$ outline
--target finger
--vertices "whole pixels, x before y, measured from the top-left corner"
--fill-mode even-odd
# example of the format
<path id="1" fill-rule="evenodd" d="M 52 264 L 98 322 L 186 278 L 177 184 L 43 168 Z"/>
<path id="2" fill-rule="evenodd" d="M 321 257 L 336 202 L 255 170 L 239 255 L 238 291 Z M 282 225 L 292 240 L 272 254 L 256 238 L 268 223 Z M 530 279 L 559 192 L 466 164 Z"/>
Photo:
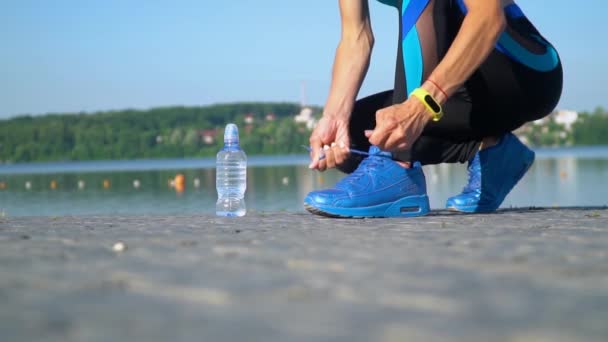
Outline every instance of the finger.
<path id="1" fill-rule="evenodd" d="M 326 156 L 325 160 L 326 168 L 327 169 L 334 168 L 336 165 L 335 156 L 333 148 L 325 144 L 324 148 L 324 152 Z"/>
<path id="2" fill-rule="evenodd" d="M 342 165 L 346 160 L 348 158 L 349 152 L 344 143 L 340 141 L 340 143 L 335 145 L 332 148 L 336 165 Z"/>
<path id="3" fill-rule="evenodd" d="M 314 166 L 312 169 L 316 169 L 320 171 L 324 171 L 326 168 L 326 155 L 322 147 L 318 149 L 316 149 L 317 153 L 315 154 L 319 157 L 317 157 L 313 160 Z"/>
<path id="4" fill-rule="evenodd" d="M 316 169 L 321 172 L 327 170 L 326 159 L 322 159 L 318 161 L 317 161 L 316 165 Z"/>
<path id="5" fill-rule="evenodd" d="M 321 149 L 317 149 L 317 153 L 315 155 L 316 157 L 314 158 L 309 166 L 310 169 L 318 169 L 320 164 L 320 163 L 324 163 L 326 156 L 322 149 L 321 147 Z"/>
<path id="6" fill-rule="evenodd" d="M 364 132 L 365 136 L 369 139 L 372 135 L 374 132 L 374 130 L 365 130 Z"/>
<path id="7" fill-rule="evenodd" d="M 321 139 L 316 136 L 314 136 L 310 138 L 310 142 L 311 152 L 310 154 L 311 158 L 311 162 L 309 165 L 309 169 L 314 169 L 318 167 L 319 160 L 321 155 L 322 147 Z"/>
<path id="8" fill-rule="evenodd" d="M 384 149 L 384 144 L 390 133 L 386 131 L 381 128 L 376 128 L 373 133 L 370 137 L 369 140 L 371 144 L 377 146 L 381 149 Z"/>
<path id="9" fill-rule="evenodd" d="M 324 171 L 327 167 L 327 154 L 324 148 L 323 147 L 319 149 L 318 153 L 319 157 L 317 159 L 317 164 L 321 167 L 317 168 L 321 171 Z"/>

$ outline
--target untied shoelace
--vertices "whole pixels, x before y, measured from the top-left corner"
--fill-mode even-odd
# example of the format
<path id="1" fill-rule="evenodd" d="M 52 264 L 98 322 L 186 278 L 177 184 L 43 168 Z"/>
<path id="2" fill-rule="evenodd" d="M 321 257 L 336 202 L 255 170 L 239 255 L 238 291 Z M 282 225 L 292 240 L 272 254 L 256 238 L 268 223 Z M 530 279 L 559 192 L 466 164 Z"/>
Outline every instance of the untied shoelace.
<path id="1" fill-rule="evenodd" d="M 349 148 L 349 152 L 352 153 L 365 156 L 375 156 L 393 159 L 392 156 L 378 153 L 377 154 L 375 153 L 371 154 L 367 152 L 351 148 Z M 309 146 L 302 145 L 302 147 L 306 149 L 310 152 L 312 152 L 312 148 Z M 325 159 L 325 155 L 323 153 L 319 158 L 319 160 L 321 160 Z"/>

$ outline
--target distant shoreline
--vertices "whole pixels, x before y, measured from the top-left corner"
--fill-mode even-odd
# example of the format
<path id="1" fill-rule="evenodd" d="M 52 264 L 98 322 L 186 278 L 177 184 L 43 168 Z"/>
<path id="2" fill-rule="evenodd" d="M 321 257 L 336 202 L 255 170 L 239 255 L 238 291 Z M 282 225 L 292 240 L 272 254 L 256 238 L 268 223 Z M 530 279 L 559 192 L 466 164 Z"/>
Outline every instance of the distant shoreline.
<path id="1" fill-rule="evenodd" d="M 138 171 L 161 170 L 190 169 L 209 169 L 215 167 L 215 158 L 211 157 L 204 157 L 202 158 L 179 158 L 157 159 L 113 160 L 69 161 L 47 162 L 37 162 L 6 164 L 0 164 L 0 175 L 21 174 L 31 174 L 74 173 L 80 172 L 84 173 L 110 171 Z M 308 165 L 308 154 L 287 154 L 285 155 L 264 155 L 248 156 L 248 167 L 281 166 Z"/>
<path id="2" fill-rule="evenodd" d="M 158 159 L 102 160 L 76 161 L 36 162 L 4 164 L 0 164 L 0 175 L 27 174 L 78 173 L 87 173 L 117 171 L 173 170 L 178 169 L 209 169 L 215 167 L 215 158 L 210 157 L 202 158 L 180 158 Z M 579 159 L 608 159 L 608 144 L 599 146 L 571 147 L 538 147 L 533 149 L 536 153 L 537 159 L 549 159 L 573 157 Z M 256 155 L 248 157 L 248 167 L 288 166 L 307 165 L 309 161 L 307 154 L 283 154 L 281 155 Z"/>

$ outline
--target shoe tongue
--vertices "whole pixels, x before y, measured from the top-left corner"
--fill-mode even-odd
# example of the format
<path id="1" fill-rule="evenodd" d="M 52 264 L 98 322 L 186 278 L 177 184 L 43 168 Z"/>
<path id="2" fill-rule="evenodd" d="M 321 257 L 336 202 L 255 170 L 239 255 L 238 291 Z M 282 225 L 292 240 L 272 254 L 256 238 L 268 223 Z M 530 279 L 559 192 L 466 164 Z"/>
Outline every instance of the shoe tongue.
<path id="1" fill-rule="evenodd" d="M 386 151 L 382 151 L 380 148 L 374 145 L 372 145 L 369 150 L 369 154 L 372 155 L 382 155 L 392 157 L 392 155 L 391 153 Z"/>

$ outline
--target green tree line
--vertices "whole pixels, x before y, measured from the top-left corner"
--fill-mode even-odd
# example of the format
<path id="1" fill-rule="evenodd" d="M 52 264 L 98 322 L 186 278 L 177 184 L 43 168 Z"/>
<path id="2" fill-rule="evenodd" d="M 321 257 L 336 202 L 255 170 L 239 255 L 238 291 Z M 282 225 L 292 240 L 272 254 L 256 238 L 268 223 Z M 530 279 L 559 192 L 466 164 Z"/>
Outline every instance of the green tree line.
<path id="1" fill-rule="evenodd" d="M 307 144 L 310 131 L 305 125 L 296 123 L 293 116 L 300 112 L 300 106 L 292 103 L 236 103 L 197 107 L 169 107 L 144 110 L 129 110 L 71 114 L 52 114 L 40 116 L 22 116 L 10 119 L 0 120 L 0 162 L 12 162 L 164 158 L 207 157 L 215 155 L 223 144 L 223 127 L 230 122 L 236 123 L 240 129 L 241 144 L 249 155 L 266 154 L 303 153 L 301 146 Z M 580 113 L 578 119 L 569 129 L 558 123 L 550 116 L 541 123 L 529 123 L 518 132 L 533 146 L 594 145 L 608 145 L 608 112 L 598 107 L 595 111 Z M 249 115 L 254 120 L 250 124 L 245 121 Z M 322 109 L 316 107 L 312 109 L 318 115 Z M 206 141 L 206 136 L 212 136 L 212 141 Z"/>
<path id="2" fill-rule="evenodd" d="M 172 107 L 143 110 L 129 110 L 71 114 L 52 114 L 40 116 L 22 116 L 0 121 L 0 162 L 19 162 L 73 160 L 92 160 L 200 157 L 214 156 L 223 144 L 223 129 L 228 122 L 235 122 L 239 127 L 242 148 L 250 155 L 263 154 L 302 153 L 301 145 L 307 143 L 310 132 L 304 125 L 294 122 L 294 117 L 300 110 L 300 106 L 292 103 L 236 103 L 197 107 Z M 319 108 L 312 108 L 318 113 Z"/>
<path id="3" fill-rule="evenodd" d="M 541 123 L 527 123 L 518 133 L 526 138 L 529 143 L 534 146 L 579 146 L 602 145 L 608 145 L 608 113 L 603 108 L 599 107 L 592 112 L 585 112 L 579 113 L 577 120 L 569 128 L 562 124 L 556 122 L 554 114 L 543 119 Z"/>
<path id="4" fill-rule="evenodd" d="M 577 145 L 608 145 L 608 113 L 601 107 L 590 113 L 582 113 L 581 118 L 574 123 L 571 136 L 572 142 Z"/>

